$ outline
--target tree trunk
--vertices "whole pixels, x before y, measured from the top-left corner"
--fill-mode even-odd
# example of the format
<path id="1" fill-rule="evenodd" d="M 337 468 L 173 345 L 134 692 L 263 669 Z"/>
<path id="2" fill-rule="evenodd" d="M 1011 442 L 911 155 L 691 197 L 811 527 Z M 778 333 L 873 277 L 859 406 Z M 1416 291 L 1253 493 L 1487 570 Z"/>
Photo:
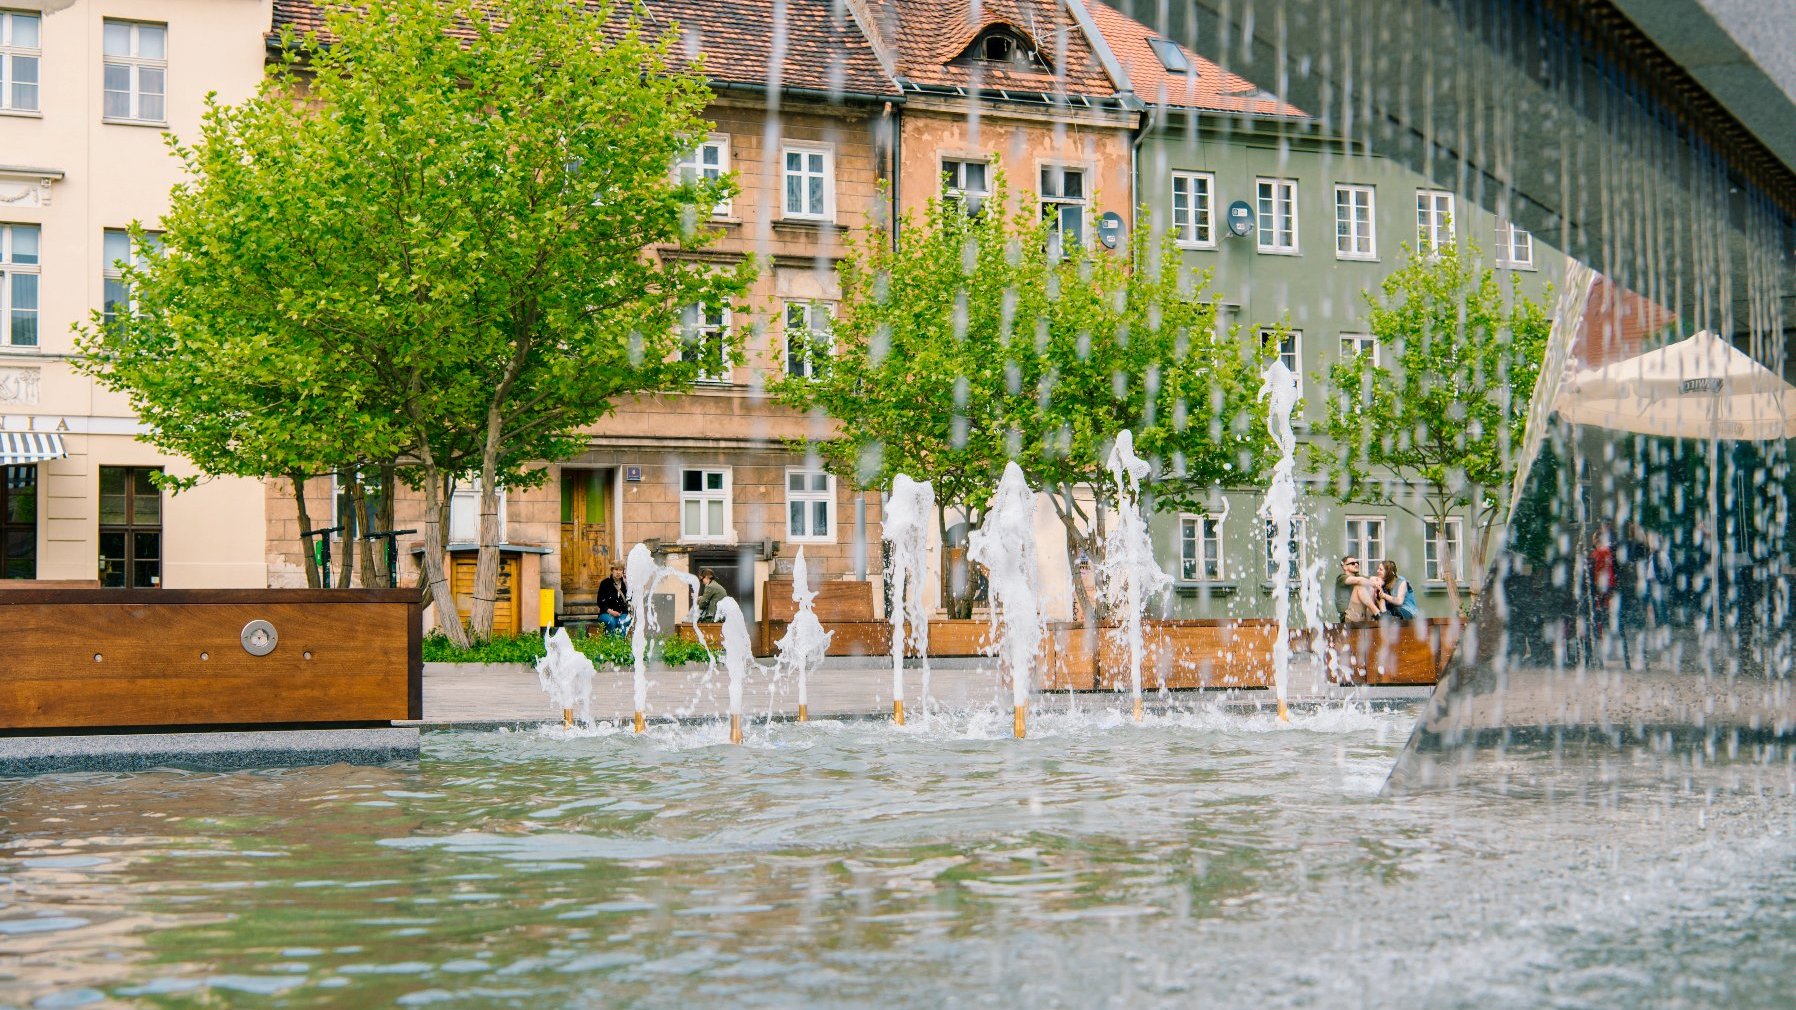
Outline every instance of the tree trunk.
<path id="1" fill-rule="evenodd" d="M 369 513 L 366 493 L 358 471 L 352 484 L 353 511 L 360 535 L 358 544 L 359 562 L 362 572 L 362 582 L 365 587 L 379 587 L 382 583 L 375 562 L 376 542 L 366 534 L 373 530 L 386 528 L 373 525 L 374 519 Z"/>
<path id="2" fill-rule="evenodd" d="M 305 498 L 306 477 L 302 474 L 294 473 L 289 475 L 295 501 L 304 568 L 308 588 L 319 588 L 320 575 L 313 551 L 310 534 L 313 528 Z"/>
<path id="3" fill-rule="evenodd" d="M 1062 483 L 1059 490 L 1049 496 L 1065 529 L 1067 558 L 1069 563 L 1069 575 L 1075 609 L 1074 620 L 1084 620 L 1088 627 L 1095 626 L 1095 615 L 1079 569 L 1078 556 L 1086 538 L 1079 532 L 1073 513 L 1075 505 L 1072 499 L 1073 491 Z"/>
<path id="4" fill-rule="evenodd" d="M 390 531 L 395 528 L 395 502 L 397 482 L 396 467 L 392 461 L 381 463 L 379 481 L 380 503 L 375 521 L 380 529 Z M 397 589 L 401 584 L 399 576 L 400 564 L 399 559 L 400 547 L 396 540 L 390 540 L 391 550 L 387 550 L 383 545 L 381 564 L 386 586 Z"/>
<path id="5" fill-rule="evenodd" d="M 939 501 L 937 505 L 939 535 L 945 562 L 950 556 L 950 551 L 958 549 L 951 562 L 944 565 L 944 574 L 947 583 L 944 594 L 946 616 L 950 619 L 963 620 L 972 618 L 973 603 L 972 596 L 971 565 L 966 552 L 967 539 L 964 535 L 955 542 L 950 541 L 949 530 L 946 520 L 947 506 Z"/>
<path id="6" fill-rule="evenodd" d="M 425 507 L 425 517 L 422 574 L 430 599 L 436 611 L 439 627 L 453 644 L 464 648 L 469 645 L 469 635 L 460 618 L 445 568 L 446 553 L 447 501 L 446 480 L 431 458 L 423 459 Z"/>
<path id="7" fill-rule="evenodd" d="M 483 639 L 492 637 L 500 558 L 498 547 L 500 541 L 499 492 L 496 470 L 501 420 L 497 408 L 489 409 L 487 436 L 482 454 L 478 553 L 469 624 L 473 637 Z"/>
<path id="8" fill-rule="evenodd" d="M 1441 570 L 1453 616 L 1462 616 L 1461 597 L 1458 582 L 1457 566 L 1459 560 L 1453 552 L 1451 540 L 1447 535 L 1446 524 L 1449 516 L 1444 513 L 1435 516 L 1436 528 L 1441 556 Z"/>
<path id="9" fill-rule="evenodd" d="M 356 564 L 355 543 L 360 531 L 359 517 L 354 506 L 354 491 L 350 490 L 349 509 L 339 509 L 338 522 L 341 546 L 337 578 L 337 588 L 347 588 L 351 586 Z M 354 480 L 354 471 L 338 471 L 336 484 L 353 490 Z"/>

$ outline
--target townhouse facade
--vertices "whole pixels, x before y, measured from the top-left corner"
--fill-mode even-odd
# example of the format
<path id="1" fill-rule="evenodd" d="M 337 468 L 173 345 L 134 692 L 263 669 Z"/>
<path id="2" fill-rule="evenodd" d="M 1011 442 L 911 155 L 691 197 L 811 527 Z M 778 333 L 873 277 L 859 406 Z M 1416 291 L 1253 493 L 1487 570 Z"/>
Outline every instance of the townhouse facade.
<path id="1" fill-rule="evenodd" d="M 0 578 L 69 581 L 136 588 L 262 586 L 266 580 L 263 489 L 256 480 L 216 479 L 175 495 L 159 490 L 153 474 L 192 475 L 193 466 L 136 440 L 141 428 L 127 401 L 74 370 L 75 332 L 96 311 L 114 312 L 127 301 L 114 264 L 151 251 L 134 247 L 127 230 L 136 221 L 153 231 L 182 169 L 165 144 L 165 134 L 196 135 L 209 91 L 228 103 L 250 96 L 263 76 L 262 34 L 271 16 L 267 0 L 222 4 L 206 0 L 0 1 Z"/>

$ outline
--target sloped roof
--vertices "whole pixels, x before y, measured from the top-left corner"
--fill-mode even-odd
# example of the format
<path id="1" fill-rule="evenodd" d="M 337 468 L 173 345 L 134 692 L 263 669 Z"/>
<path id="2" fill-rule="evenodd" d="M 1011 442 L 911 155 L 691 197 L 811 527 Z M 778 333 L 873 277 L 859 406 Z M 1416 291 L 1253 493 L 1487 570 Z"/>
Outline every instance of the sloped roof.
<path id="1" fill-rule="evenodd" d="M 1193 70 L 1188 74 L 1169 71 L 1149 44 L 1149 39 L 1166 37 L 1098 0 L 1086 0 L 1086 5 L 1109 47 L 1129 76 L 1134 94 L 1144 102 L 1176 108 L 1267 116 L 1302 118 L 1307 115 L 1300 109 L 1277 99 L 1245 78 L 1226 70 L 1178 45 Z"/>
<path id="2" fill-rule="evenodd" d="M 785 36 L 777 83 L 779 87 L 896 97 L 897 85 L 882 69 L 870 42 L 851 15 L 830 0 L 784 0 Z M 645 25 L 658 32 L 677 25 L 690 36 L 690 45 L 676 47 L 674 58 L 677 65 L 688 52 L 703 53 L 706 75 L 715 81 L 733 84 L 772 86 L 775 0 L 645 0 Z M 329 0 L 274 0 L 271 41 L 288 25 L 298 32 L 325 34 L 324 11 Z M 574 0 L 596 10 L 599 5 L 588 0 Z"/>
<path id="3" fill-rule="evenodd" d="M 1011 91 L 1034 94 L 1062 94 L 1104 98 L 1118 93 L 1081 28 L 1059 0 L 867 0 L 875 26 L 894 57 L 900 77 L 913 84 Z M 1049 67 L 1045 73 L 984 64 L 965 65 L 954 62 L 981 32 L 994 25 L 1007 25 L 1031 41 Z"/>

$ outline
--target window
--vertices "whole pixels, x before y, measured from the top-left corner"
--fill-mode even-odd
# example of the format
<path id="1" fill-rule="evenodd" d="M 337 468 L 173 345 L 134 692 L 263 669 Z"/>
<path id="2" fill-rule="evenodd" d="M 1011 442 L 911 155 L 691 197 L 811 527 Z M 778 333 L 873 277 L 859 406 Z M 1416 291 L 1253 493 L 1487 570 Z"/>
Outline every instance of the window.
<path id="1" fill-rule="evenodd" d="M 165 120 L 165 81 L 167 66 L 165 25 L 108 20 L 103 25 L 103 116 L 104 120 L 162 124 Z"/>
<path id="2" fill-rule="evenodd" d="M 786 471 L 787 489 L 788 537 L 795 541 L 834 541 L 833 508 L 835 489 L 833 476 L 823 471 L 790 469 Z"/>
<path id="3" fill-rule="evenodd" d="M 1533 239 L 1530 233 L 1508 222 L 1501 222 L 1498 227 L 1497 250 L 1497 265 L 1513 268 L 1531 270 L 1535 269 Z"/>
<path id="4" fill-rule="evenodd" d="M 712 540 L 719 541 L 727 539 L 730 531 L 730 495 L 731 471 L 727 469 L 690 469 L 682 471 L 681 500 L 681 536 L 683 540 Z"/>
<path id="5" fill-rule="evenodd" d="M 942 165 L 944 197 L 951 200 L 963 201 L 969 213 L 976 213 L 983 200 L 989 196 L 988 163 L 980 160 L 944 159 Z"/>
<path id="6" fill-rule="evenodd" d="M 1049 165 L 1041 168 L 1039 193 L 1043 218 L 1051 223 L 1051 249 L 1056 256 L 1068 249 L 1084 245 L 1084 221 L 1087 197 L 1083 169 Z"/>
<path id="7" fill-rule="evenodd" d="M 1148 38 L 1148 44 L 1165 69 L 1171 73 L 1188 75 L 1191 71 L 1191 64 L 1186 52 L 1174 41 L 1163 38 Z"/>
<path id="8" fill-rule="evenodd" d="M 1297 184 L 1296 180 L 1263 178 L 1258 180 L 1258 247 L 1261 252 L 1294 254 L 1298 251 L 1296 194 Z"/>
<path id="9" fill-rule="evenodd" d="M 40 230 L 36 225 L 0 224 L 0 346 L 33 347 L 38 344 L 38 302 Z"/>
<path id="10" fill-rule="evenodd" d="M 1341 337 L 1341 356 L 1344 361 L 1360 355 L 1368 357 L 1371 365 L 1378 366 L 1380 358 L 1378 339 L 1372 335 L 1343 333 Z"/>
<path id="11" fill-rule="evenodd" d="M 1179 520 L 1179 538 L 1180 580 L 1190 582 L 1214 582 L 1222 579 L 1221 531 L 1221 517 L 1207 515 L 1182 515 Z"/>
<path id="12" fill-rule="evenodd" d="M 686 184 L 702 181 L 715 182 L 722 179 L 729 171 L 729 143 L 727 137 L 714 135 L 676 162 L 674 172 L 677 181 Z M 728 216 L 732 211 L 731 201 L 724 200 L 712 208 L 712 216 Z"/>
<path id="13" fill-rule="evenodd" d="M 481 489 L 477 481 L 466 485 L 458 483 L 451 488 L 448 537 L 451 544 L 477 544 L 480 540 L 480 507 Z M 505 487 L 500 487 L 498 493 L 499 540 L 505 542 L 507 534 L 507 496 Z M 342 501 L 351 500 L 345 490 L 341 491 Z M 333 490 L 338 491 L 338 485 L 334 478 Z M 370 509 L 374 508 L 376 502 L 370 501 Z"/>
<path id="14" fill-rule="evenodd" d="M 1357 558 L 1361 561 L 1361 573 L 1373 576 L 1385 558 L 1385 519 L 1376 517 L 1348 517 L 1345 522 L 1345 555 Z"/>
<path id="15" fill-rule="evenodd" d="M 161 233 L 145 233 L 144 241 L 134 246 L 127 231 L 120 229 L 104 229 L 103 234 L 103 312 L 105 321 L 112 322 L 116 317 L 121 306 L 127 311 L 134 311 L 123 275 L 123 264 L 141 267 L 149 256 L 160 254 L 162 247 Z"/>
<path id="16" fill-rule="evenodd" d="M 1453 244 L 1454 240 L 1453 222 L 1454 196 L 1450 192 L 1435 190 L 1417 190 L 1417 251 L 1429 251 Z"/>
<path id="17" fill-rule="evenodd" d="M 39 74 L 41 51 L 40 29 L 41 23 L 39 14 L 0 10 L 0 111 L 34 112 L 39 109 Z"/>
<path id="18" fill-rule="evenodd" d="M 1000 69 L 1016 72 L 1032 73 L 1047 72 L 1049 68 L 1039 53 L 1021 33 L 1007 25 L 997 24 L 989 27 L 975 38 L 969 46 L 956 58 L 956 62 L 975 62 L 1001 65 Z"/>
<path id="19" fill-rule="evenodd" d="M 782 153 L 784 180 L 784 217 L 789 218 L 827 220 L 833 218 L 833 185 L 832 152 L 826 149 L 812 148 L 787 148 Z"/>
<path id="20" fill-rule="evenodd" d="M 1275 339 L 1279 339 L 1278 352 L 1278 360 L 1296 376 L 1300 395 L 1303 387 L 1303 377 L 1301 355 L 1302 332 L 1297 330 L 1287 330 L 1281 335 L 1276 331 L 1262 329 L 1259 335 L 1263 346 Z"/>
<path id="21" fill-rule="evenodd" d="M 1335 192 L 1337 258 L 1371 260 L 1376 258 L 1375 221 L 1375 190 L 1372 186 L 1349 185 L 1336 185 Z"/>
<path id="22" fill-rule="evenodd" d="M 833 351 L 832 318 L 832 307 L 828 302 L 785 302 L 783 321 L 785 348 L 785 369 L 788 375 L 815 378 Z"/>
<path id="23" fill-rule="evenodd" d="M 1449 564 L 1457 573 L 1464 570 L 1462 520 L 1456 516 L 1445 520 L 1444 525 L 1433 521 L 1424 521 L 1425 556 L 1424 561 L 1424 579 L 1429 582 L 1443 582 L 1443 561 L 1450 559 Z"/>
<path id="24" fill-rule="evenodd" d="M 1172 176 L 1172 215 L 1175 240 L 1182 246 L 1198 248 L 1213 248 L 1215 244 L 1213 209 L 1214 176 L 1207 173 L 1174 172 Z"/>
<path id="25" fill-rule="evenodd" d="M 99 527 L 99 579 L 105 587 L 153 588 L 161 585 L 161 539 L 162 535 L 160 490 L 152 480 L 157 468 L 101 466 L 100 470 Z"/>
<path id="26" fill-rule="evenodd" d="M 353 537 L 363 536 L 370 530 L 379 529 L 379 518 L 384 511 L 378 474 L 358 471 L 355 476 L 363 494 L 363 509 L 357 510 L 352 486 L 344 481 L 341 473 L 332 473 L 332 505 L 331 526 L 348 526 L 347 534 Z M 478 534 L 478 495 L 476 491 L 472 496 L 474 534 Z M 502 541 L 505 520 L 504 491 L 502 487 L 500 517 Z M 453 527 L 456 517 L 457 498 L 451 493 L 451 522 Z M 338 533 L 334 539 L 343 539 L 346 533 Z"/>
<path id="27" fill-rule="evenodd" d="M 1308 518 L 1303 516 L 1293 516 L 1291 523 L 1289 544 L 1290 558 L 1287 571 L 1290 588 L 1295 589 L 1300 583 L 1302 570 L 1308 559 Z M 1276 564 L 1274 553 L 1276 539 L 1274 522 L 1268 518 L 1264 524 L 1264 538 L 1266 546 L 1265 561 L 1266 578 L 1270 580 L 1276 577 Z"/>
<path id="28" fill-rule="evenodd" d="M 34 465 L 12 465 L 0 467 L 0 579 L 32 579 L 36 577 L 36 528 L 38 467 Z"/>
<path id="29" fill-rule="evenodd" d="M 695 381 L 710 383 L 726 383 L 730 381 L 731 364 L 726 345 L 731 312 L 726 308 L 702 305 L 692 305 L 683 310 L 681 327 L 682 339 L 682 360 L 699 365 Z"/>

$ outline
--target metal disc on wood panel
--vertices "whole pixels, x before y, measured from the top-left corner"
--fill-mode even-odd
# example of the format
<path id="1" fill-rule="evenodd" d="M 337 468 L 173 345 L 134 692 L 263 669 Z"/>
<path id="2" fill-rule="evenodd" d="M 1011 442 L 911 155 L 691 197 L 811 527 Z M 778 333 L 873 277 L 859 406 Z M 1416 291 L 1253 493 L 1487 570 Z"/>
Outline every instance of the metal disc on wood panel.
<path id="1" fill-rule="evenodd" d="M 278 633 L 271 623 L 258 619 L 247 623 L 242 630 L 240 637 L 244 650 L 254 656 L 264 656 L 272 652 L 278 644 Z"/>

